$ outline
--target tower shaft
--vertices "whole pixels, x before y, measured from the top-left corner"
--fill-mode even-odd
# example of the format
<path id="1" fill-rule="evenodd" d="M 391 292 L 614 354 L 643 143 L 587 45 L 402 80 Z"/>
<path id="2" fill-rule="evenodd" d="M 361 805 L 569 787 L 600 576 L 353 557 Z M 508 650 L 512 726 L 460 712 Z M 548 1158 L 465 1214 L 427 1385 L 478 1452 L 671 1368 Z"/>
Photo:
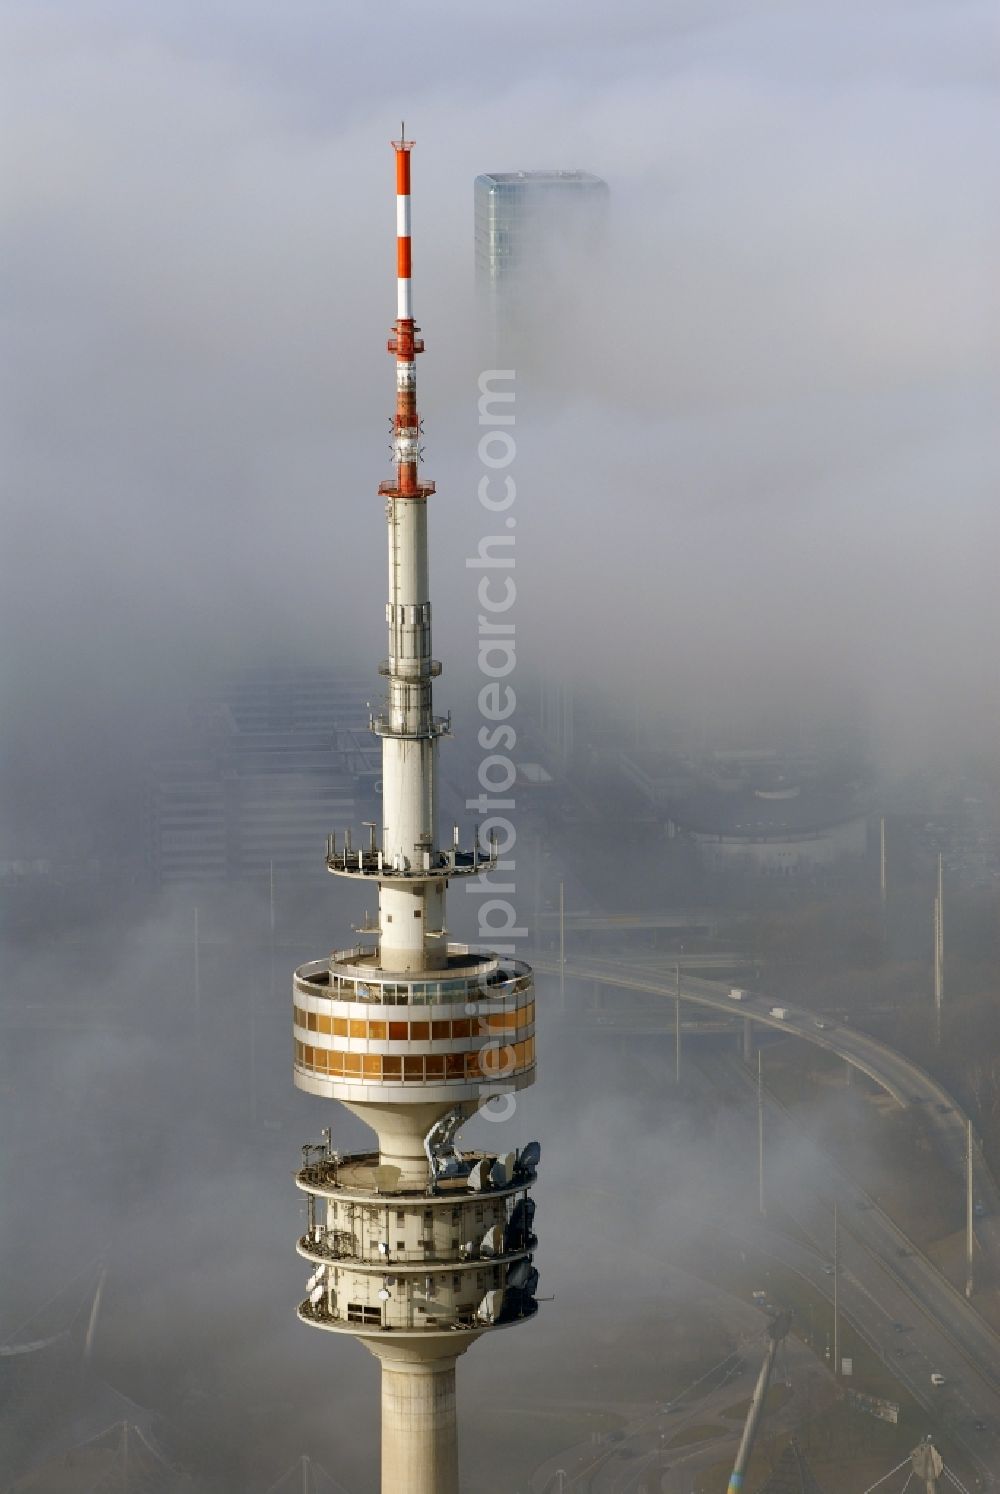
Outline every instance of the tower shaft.
<path id="1" fill-rule="evenodd" d="M 456 1399 L 456 1355 L 441 1359 L 399 1360 L 378 1354 L 381 1361 L 381 1470 L 382 1490 L 408 1494 L 459 1494 Z"/>

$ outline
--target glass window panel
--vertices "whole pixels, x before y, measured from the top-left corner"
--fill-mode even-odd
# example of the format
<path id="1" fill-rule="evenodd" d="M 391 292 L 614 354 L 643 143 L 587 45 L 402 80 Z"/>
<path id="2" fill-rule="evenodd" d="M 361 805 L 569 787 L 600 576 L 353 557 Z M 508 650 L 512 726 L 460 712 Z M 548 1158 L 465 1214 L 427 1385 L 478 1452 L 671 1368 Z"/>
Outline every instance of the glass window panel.
<path id="1" fill-rule="evenodd" d="M 347 1019 L 336 1017 L 333 1020 L 333 1035 L 343 1037 L 347 1037 L 348 1027 Z"/>
<path id="2" fill-rule="evenodd" d="M 423 1078 L 423 1057 L 413 1057 L 408 1056 L 404 1058 L 404 1080 L 419 1080 Z"/>
<path id="3" fill-rule="evenodd" d="M 466 1038 L 470 1036 L 470 1023 L 468 1019 L 455 1019 L 452 1023 L 452 1033 L 454 1038 Z"/>
<path id="4" fill-rule="evenodd" d="M 391 1022 L 388 1024 L 389 1032 L 389 1039 L 393 1041 L 404 1041 L 408 1039 L 409 1033 L 409 1024 L 405 1022 Z"/>
<path id="5" fill-rule="evenodd" d="M 368 1024 L 369 1033 L 369 1037 L 374 1040 L 382 1041 L 386 1039 L 387 1024 L 383 1021 L 373 1021 Z"/>
<path id="6" fill-rule="evenodd" d="M 514 1071 L 516 1064 L 516 1048 L 510 1044 L 498 1048 L 490 1047 L 480 1051 L 480 1065 L 483 1072 L 490 1080 L 505 1077 Z"/>
<path id="7" fill-rule="evenodd" d="M 383 1078 L 388 1079 L 397 1079 L 401 1077 L 402 1067 L 402 1060 L 398 1057 L 387 1056 L 382 1059 L 382 1068 Z"/>
<path id="8" fill-rule="evenodd" d="M 349 1036 L 353 1038 L 367 1038 L 367 1025 L 366 1021 L 362 1020 L 351 1019 L 349 1023 Z"/>
<path id="9" fill-rule="evenodd" d="M 432 1022 L 432 1038 L 435 1040 L 448 1040 L 451 1036 L 451 1022 L 447 1020 L 440 1020 Z"/>
<path id="10" fill-rule="evenodd" d="M 429 1023 L 425 1022 L 412 1022 L 410 1025 L 410 1040 L 429 1041 L 430 1032 Z"/>
<path id="11" fill-rule="evenodd" d="M 344 1071 L 347 1076 L 360 1074 L 361 1070 L 361 1054 L 346 1053 L 344 1056 Z"/>
<path id="12" fill-rule="evenodd" d="M 426 1078 L 444 1078 L 444 1058 L 441 1056 L 428 1055 L 425 1059 Z"/>
<path id="13" fill-rule="evenodd" d="M 364 1055 L 363 1062 L 363 1072 L 366 1077 L 377 1078 L 381 1078 L 382 1068 L 381 1058 L 377 1055 Z"/>

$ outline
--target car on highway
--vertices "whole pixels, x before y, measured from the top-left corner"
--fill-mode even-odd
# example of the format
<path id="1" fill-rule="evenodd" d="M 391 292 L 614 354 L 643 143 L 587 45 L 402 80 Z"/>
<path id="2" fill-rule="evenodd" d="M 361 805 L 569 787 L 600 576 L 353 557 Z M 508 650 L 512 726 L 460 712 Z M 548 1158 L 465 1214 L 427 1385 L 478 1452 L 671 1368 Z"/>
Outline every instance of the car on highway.
<path id="1" fill-rule="evenodd" d="M 936 1388 L 942 1388 L 946 1383 L 946 1379 L 941 1373 L 936 1371 L 931 1373 L 930 1378 L 930 1383 Z"/>
<path id="2" fill-rule="evenodd" d="M 822 1269 L 824 1274 L 831 1277 L 834 1273 L 834 1266 L 828 1263 L 823 1265 Z"/>
<path id="3" fill-rule="evenodd" d="M 817 1018 L 814 1023 L 815 1028 L 819 1030 L 826 1030 L 830 1024 L 825 1021 Z"/>

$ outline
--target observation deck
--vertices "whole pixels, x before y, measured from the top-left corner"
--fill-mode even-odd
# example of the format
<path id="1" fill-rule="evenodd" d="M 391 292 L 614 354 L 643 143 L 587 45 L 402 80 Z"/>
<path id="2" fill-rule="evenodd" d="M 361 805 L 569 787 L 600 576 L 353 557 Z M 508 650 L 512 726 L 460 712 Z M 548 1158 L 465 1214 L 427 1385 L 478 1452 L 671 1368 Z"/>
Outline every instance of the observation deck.
<path id="1" fill-rule="evenodd" d="M 373 832 L 367 846 L 355 847 L 349 832 L 339 847 L 336 835 L 327 836 L 326 867 L 333 874 L 390 883 L 480 875 L 496 869 L 498 858 L 495 836 L 486 855 L 481 853 L 477 836 L 471 849 L 463 850 L 456 844 L 449 850 L 428 848 L 421 851 L 417 859 L 398 853 L 391 855 L 376 845 Z"/>
<path id="2" fill-rule="evenodd" d="M 299 967 L 293 978 L 294 1082 L 299 1089 L 348 1102 L 408 1104 L 483 1102 L 493 1094 L 518 1090 L 533 1082 L 535 1063 L 535 1009 L 532 971 L 526 963 L 475 951 L 463 944 L 448 944 L 443 966 L 423 973 L 381 969 L 377 947 L 354 947 Z"/>

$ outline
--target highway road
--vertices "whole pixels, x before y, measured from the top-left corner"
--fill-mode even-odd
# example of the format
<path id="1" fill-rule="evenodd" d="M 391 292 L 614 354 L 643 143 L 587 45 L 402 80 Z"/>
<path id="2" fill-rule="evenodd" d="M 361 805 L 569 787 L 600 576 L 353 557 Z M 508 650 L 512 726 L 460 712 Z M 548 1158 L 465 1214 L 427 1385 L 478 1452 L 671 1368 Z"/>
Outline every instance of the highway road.
<path id="1" fill-rule="evenodd" d="M 814 1188 L 805 1188 L 801 1176 L 786 1188 L 780 1173 L 768 1177 L 768 1193 L 812 1242 L 812 1251 L 760 1224 L 755 1231 L 755 1244 L 806 1278 L 827 1300 L 832 1300 L 831 1260 L 833 1203 L 837 1202 L 840 1227 L 840 1303 L 863 1337 L 928 1412 L 930 1429 L 946 1428 L 976 1462 L 987 1486 L 1000 1464 L 1000 1339 L 886 1214 L 829 1158 Z M 801 1123 L 770 1096 L 766 1100 L 766 1123 L 770 1132 L 782 1127 L 792 1134 Z M 753 1081 L 736 1058 L 724 1061 L 727 1069 L 753 1093 Z M 947 1385 L 936 1390 L 929 1380 L 932 1372 L 943 1374 Z"/>
<path id="2" fill-rule="evenodd" d="M 832 1296 L 828 1267 L 833 1198 L 837 1199 L 842 1228 L 842 1306 L 870 1344 L 938 1424 L 943 1424 L 976 1462 L 984 1487 L 992 1487 L 1000 1468 L 1000 1337 L 877 1205 L 831 1159 L 823 1187 L 780 1199 L 783 1207 L 815 1243 L 815 1251 L 767 1232 L 765 1249 L 812 1282 L 824 1296 Z M 815 1014 L 787 1007 L 784 1019 L 772 1016 L 766 998 L 758 995 L 736 1004 L 722 984 L 682 974 L 680 993 L 683 1001 L 798 1036 L 829 1050 L 867 1074 L 901 1105 L 921 1105 L 944 1157 L 963 1174 L 965 1159 L 965 1118 L 946 1091 L 920 1068 L 875 1039 L 844 1024 L 817 1027 Z M 566 965 L 566 976 L 673 998 L 677 995 L 674 975 L 630 964 L 591 959 Z M 990 1210 L 996 1207 L 996 1187 L 981 1164 L 976 1192 Z M 981 1251 L 995 1252 L 996 1218 L 978 1222 L 977 1237 Z M 769 1099 L 770 1124 L 788 1124 L 781 1107 Z M 558 974 L 558 963 L 535 959 L 536 970 Z M 935 1391 L 929 1382 L 932 1371 L 944 1374 L 947 1384 Z M 664 1032 L 672 1029 L 672 1016 L 665 1013 Z M 734 1067 L 746 1077 L 745 1068 L 734 1060 Z"/>
<path id="3" fill-rule="evenodd" d="M 717 1012 L 724 1012 L 785 1034 L 793 1034 L 835 1054 L 873 1080 L 901 1106 L 921 1106 L 929 1130 L 941 1154 L 960 1179 L 964 1178 L 966 1146 L 966 1117 L 947 1090 L 920 1067 L 880 1041 L 847 1024 L 786 1004 L 784 1019 L 770 1015 L 774 1001 L 756 993 L 737 1003 L 729 995 L 729 985 L 681 972 L 681 1000 Z M 651 966 L 598 958 L 566 962 L 565 976 L 672 998 L 677 994 L 674 973 L 655 957 Z M 974 1151 L 975 1194 L 986 1212 L 976 1222 L 975 1233 L 980 1252 L 1000 1275 L 1000 1193 L 977 1147 Z M 558 961 L 543 956 L 532 961 L 537 971 L 559 975 Z"/>
<path id="4" fill-rule="evenodd" d="M 706 1221 L 706 1228 L 724 1235 L 762 1260 L 760 1285 L 781 1304 L 781 1278 L 792 1272 L 808 1284 L 816 1299 L 833 1300 L 829 1236 L 834 1192 L 841 1207 L 839 1302 L 841 1313 L 884 1361 L 889 1372 L 927 1412 L 926 1429 L 941 1440 L 946 1452 L 957 1443 L 979 1472 L 979 1489 L 995 1488 L 1000 1456 L 1000 1390 L 967 1357 L 964 1348 L 922 1301 L 924 1284 L 918 1272 L 916 1292 L 898 1271 L 888 1240 L 881 1246 L 888 1258 L 882 1261 L 860 1236 L 880 1214 L 832 1162 L 829 1171 L 819 1170 L 812 1188 L 799 1175 L 793 1189 L 782 1189 L 780 1177 L 774 1181 L 768 1194 L 814 1243 L 771 1229 L 766 1222 L 727 1210 Z M 662 1410 L 646 1407 L 627 1416 L 623 1433 L 597 1443 L 582 1442 L 545 1461 L 531 1485 L 538 1492 L 561 1488 L 593 1494 L 627 1494 L 656 1474 L 666 1494 L 690 1494 L 691 1474 L 734 1455 L 739 1423 L 716 1436 L 689 1445 L 670 1445 L 685 1428 L 719 1426 L 722 1401 L 714 1389 L 719 1377 L 710 1375 Z M 788 1340 L 793 1397 L 779 1412 L 768 1416 L 768 1429 L 797 1426 L 822 1397 L 816 1377 L 827 1378 L 821 1360 L 794 1337 Z M 725 1403 L 731 1405 L 749 1392 L 763 1348 L 762 1336 L 742 1331 L 740 1349 L 745 1366 L 735 1368 Z M 768 1128 L 793 1123 L 773 1101 L 768 1107 Z M 942 1373 L 947 1384 L 935 1390 L 929 1376 Z M 930 1263 L 916 1262 L 932 1280 L 936 1274 Z M 643 1248 L 647 1256 L 657 1248 L 654 1240 Z M 564 1472 L 562 1485 L 554 1476 L 560 1466 Z M 616 1197 L 613 1190 L 601 1189 L 601 1196 Z"/>
<path id="5" fill-rule="evenodd" d="M 841 1237 L 840 1311 L 927 1413 L 927 1429 L 946 1446 L 949 1438 L 959 1444 L 978 1469 L 982 1488 L 996 1488 L 996 1471 L 1000 1463 L 1000 1397 L 971 1370 L 962 1352 L 897 1281 L 893 1273 L 845 1229 Z M 754 1227 L 750 1237 L 760 1252 L 807 1281 L 817 1294 L 832 1302 L 832 1278 L 826 1274 L 827 1255 L 762 1227 Z M 947 1382 L 939 1390 L 931 1386 L 930 1374 L 941 1373 Z M 805 1223 L 802 1209 L 796 1209 L 795 1221 Z"/>

